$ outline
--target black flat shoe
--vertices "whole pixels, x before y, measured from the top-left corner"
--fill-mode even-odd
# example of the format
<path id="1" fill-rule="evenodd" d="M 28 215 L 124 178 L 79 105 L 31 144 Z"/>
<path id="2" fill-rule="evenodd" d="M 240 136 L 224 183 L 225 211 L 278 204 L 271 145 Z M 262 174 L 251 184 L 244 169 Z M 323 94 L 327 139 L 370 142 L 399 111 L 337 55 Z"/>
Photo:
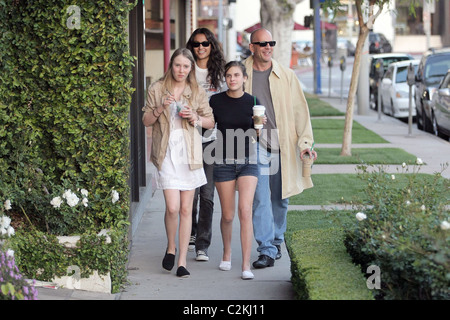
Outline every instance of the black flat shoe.
<path id="1" fill-rule="evenodd" d="M 185 267 L 181 266 L 179 267 L 178 268 L 176 274 L 178 277 L 182 277 L 185 278 L 189 277 L 190 273 L 189 272 Z"/>
<path id="2" fill-rule="evenodd" d="M 162 262 L 162 266 L 165 270 L 170 271 L 173 269 L 175 261 L 175 255 L 170 253 L 167 253 L 167 249 L 166 252 Z"/>
<path id="3" fill-rule="evenodd" d="M 275 266 L 274 265 L 275 260 L 272 258 L 266 255 L 260 255 L 257 261 L 254 262 L 253 265 L 254 268 L 262 268 Z"/>

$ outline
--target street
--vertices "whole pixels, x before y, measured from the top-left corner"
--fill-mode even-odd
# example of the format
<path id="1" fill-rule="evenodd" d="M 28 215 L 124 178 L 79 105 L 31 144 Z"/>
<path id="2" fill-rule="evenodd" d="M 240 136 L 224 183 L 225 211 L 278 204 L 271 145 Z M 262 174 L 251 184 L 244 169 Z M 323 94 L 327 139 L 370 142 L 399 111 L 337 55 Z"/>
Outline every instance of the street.
<path id="1" fill-rule="evenodd" d="M 327 62 L 321 61 L 321 90 L 323 96 L 341 97 L 341 82 L 342 84 L 342 95 L 344 99 L 347 98 L 349 90 L 352 72 L 354 57 L 348 56 L 350 57 L 346 57 L 346 69 L 342 72 L 340 68 L 340 60 L 335 58 L 333 61 L 333 66 L 329 68 Z M 294 69 L 302 85 L 304 91 L 308 93 L 314 93 L 314 70 L 313 66 L 304 66 L 303 65 Z M 330 70 L 331 68 L 331 93 L 330 90 Z"/>

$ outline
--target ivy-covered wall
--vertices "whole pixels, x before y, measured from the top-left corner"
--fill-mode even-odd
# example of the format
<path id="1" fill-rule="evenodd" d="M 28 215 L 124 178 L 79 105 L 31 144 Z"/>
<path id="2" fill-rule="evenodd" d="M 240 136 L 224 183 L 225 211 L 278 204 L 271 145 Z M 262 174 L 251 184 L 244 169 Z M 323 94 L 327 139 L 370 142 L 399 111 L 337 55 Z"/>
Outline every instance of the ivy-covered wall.
<path id="1" fill-rule="evenodd" d="M 43 180 L 50 186 L 65 183 L 74 187 L 87 189 L 90 193 L 104 197 L 114 189 L 120 194 L 121 199 L 128 200 L 129 121 L 128 116 L 132 90 L 130 86 L 133 60 L 128 51 L 127 19 L 130 7 L 128 1 L 8 0 L 0 2 L 0 172 L 3 182 L 17 169 L 21 170 L 32 164 L 30 176 L 43 172 Z M 124 219 L 128 212 L 128 204 L 125 200 L 120 207 L 106 202 L 95 208 L 96 222 L 109 224 L 115 221 Z M 19 188 L 22 192 L 33 181 L 26 181 L 16 177 L 15 181 L 6 181 L 12 183 L 19 183 Z M 31 207 L 19 195 L 13 203 Z"/>
<path id="2" fill-rule="evenodd" d="M 94 234 L 103 228 L 123 231 L 119 239 L 121 249 L 127 232 L 126 222 L 129 211 L 129 121 L 128 117 L 132 92 L 131 83 L 134 58 L 129 55 L 127 27 L 129 12 L 134 6 L 127 1 L 110 0 L 104 1 L 76 0 L 0 0 L 0 204 L 9 199 L 12 207 L 9 211 L 1 213 L 9 215 L 18 235 L 28 231 L 37 235 L 43 232 L 54 235 L 81 234 Z M 78 206 L 57 206 L 51 200 L 69 189 L 79 193 L 83 188 L 88 195 L 85 202 L 79 201 Z M 16 252 L 18 260 L 26 261 L 25 252 Z"/>

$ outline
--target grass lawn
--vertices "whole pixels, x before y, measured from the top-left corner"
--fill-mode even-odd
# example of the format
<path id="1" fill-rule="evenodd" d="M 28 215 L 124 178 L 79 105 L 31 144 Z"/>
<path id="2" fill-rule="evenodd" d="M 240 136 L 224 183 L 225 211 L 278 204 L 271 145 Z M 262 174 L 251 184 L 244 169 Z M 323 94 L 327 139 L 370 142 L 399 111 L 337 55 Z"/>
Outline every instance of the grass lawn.
<path id="1" fill-rule="evenodd" d="M 321 100 L 315 96 L 310 94 L 305 93 L 305 96 L 308 103 L 310 114 L 311 117 L 332 116 L 343 116 L 346 114 L 331 106 L 330 104 Z"/>
<path id="2" fill-rule="evenodd" d="M 345 119 L 311 119 L 314 136 L 315 143 L 332 144 L 342 144 L 343 137 L 344 131 L 344 127 Z M 352 132 L 352 143 L 390 143 L 372 131 L 367 129 L 356 121 L 353 121 Z"/>
<path id="3" fill-rule="evenodd" d="M 363 163 L 368 164 L 401 164 L 404 162 L 408 164 L 413 164 L 416 160 L 415 156 L 399 148 L 352 148 L 352 156 L 340 156 L 341 148 L 315 148 L 318 154 L 318 158 L 315 164 L 359 164 Z"/>
<path id="4" fill-rule="evenodd" d="M 290 197 L 289 204 L 292 205 L 327 205 L 339 203 L 349 203 L 355 199 L 361 199 L 365 198 L 364 190 L 365 184 L 356 174 L 313 174 L 312 179 L 314 184 L 313 188 L 305 190 L 300 194 Z"/>
<path id="5" fill-rule="evenodd" d="M 327 205 L 341 203 L 349 203 L 357 200 L 361 201 L 367 198 L 364 192 L 366 186 L 366 182 L 359 178 L 357 174 L 313 174 L 312 179 L 314 184 L 313 188 L 304 190 L 302 193 L 291 197 L 289 201 L 289 205 Z M 400 173 L 395 175 L 397 187 L 400 189 L 406 186 L 409 178 L 411 174 Z M 419 173 L 417 175 L 419 179 L 426 179 L 431 182 L 434 178 L 434 175 Z"/>

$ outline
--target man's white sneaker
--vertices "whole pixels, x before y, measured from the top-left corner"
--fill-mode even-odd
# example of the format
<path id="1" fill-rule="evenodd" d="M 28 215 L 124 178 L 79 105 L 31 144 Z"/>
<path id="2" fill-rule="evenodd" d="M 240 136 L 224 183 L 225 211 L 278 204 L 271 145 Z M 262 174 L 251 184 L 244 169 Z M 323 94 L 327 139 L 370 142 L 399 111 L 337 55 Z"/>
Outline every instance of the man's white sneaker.
<path id="1" fill-rule="evenodd" d="M 196 259 L 198 261 L 209 261 L 209 258 L 206 252 L 202 250 L 198 250 L 197 252 Z"/>
<path id="2" fill-rule="evenodd" d="M 191 236 L 190 239 L 189 243 L 188 250 L 189 251 L 191 252 L 195 250 L 195 246 L 196 236 Z"/>

